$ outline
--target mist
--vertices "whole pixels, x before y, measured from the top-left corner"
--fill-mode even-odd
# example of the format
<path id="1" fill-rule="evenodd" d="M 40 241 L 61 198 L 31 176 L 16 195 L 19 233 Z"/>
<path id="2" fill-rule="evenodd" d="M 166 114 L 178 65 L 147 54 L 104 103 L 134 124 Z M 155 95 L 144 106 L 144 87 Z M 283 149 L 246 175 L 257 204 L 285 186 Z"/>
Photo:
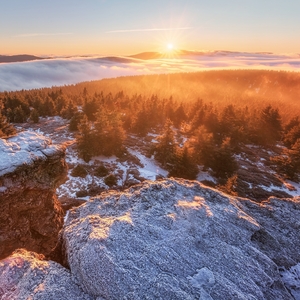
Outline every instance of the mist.
<path id="1" fill-rule="evenodd" d="M 33 61 L 29 62 L 9 63 L 0 64 L 0 91 L 10 91 L 75 84 L 84 81 L 99 80 L 105 78 L 111 78 L 120 76 L 183 72 L 193 72 L 205 70 L 220 69 L 262 69 L 275 70 L 300 71 L 300 58 L 298 54 L 290 55 L 276 55 L 268 53 L 246 53 L 234 52 L 216 51 L 214 52 L 191 52 L 187 55 L 183 55 L 171 59 L 166 58 L 146 60 L 129 58 L 130 57 L 111 57 L 107 58 L 95 57 L 64 58 Z"/>

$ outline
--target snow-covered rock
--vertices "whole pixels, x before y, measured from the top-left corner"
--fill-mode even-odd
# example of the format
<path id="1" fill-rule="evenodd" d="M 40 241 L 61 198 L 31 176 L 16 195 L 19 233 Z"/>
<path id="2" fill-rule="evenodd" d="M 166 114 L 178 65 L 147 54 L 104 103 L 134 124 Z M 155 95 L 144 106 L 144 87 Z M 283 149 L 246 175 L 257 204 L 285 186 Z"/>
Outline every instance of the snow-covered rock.
<path id="1" fill-rule="evenodd" d="M 283 278 L 282 279 L 283 281 L 291 292 L 295 299 L 298 300 L 300 299 L 300 263 L 296 264 L 298 265 L 293 266 L 289 269 L 288 270 L 284 270 L 281 274 Z"/>
<path id="2" fill-rule="evenodd" d="M 72 280 L 70 272 L 57 263 L 52 261 L 45 261 L 40 255 L 21 249 L 14 252 L 14 254 L 0 262 L 0 299 L 21 300 L 29 299 L 36 300 L 64 300 L 68 299 L 77 300 L 87 300 L 92 299 L 81 290 Z"/>
<path id="3" fill-rule="evenodd" d="M 15 136 L 8 139 L 0 139 L 0 176 L 15 171 L 19 167 L 25 165 L 29 165 L 33 163 L 38 160 L 46 160 L 50 156 L 56 155 L 57 153 L 61 151 L 59 146 L 52 144 L 50 139 L 42 135 L 35 132 L 28 131 L 24 131 Z"/>
<path id="4" fill-rule="evenodd" d="M 269 202 L 258 204 L 247 200 L 227 196 L 193 181 L 177 180 L 169 179 L 157 182 L 146 182 L 131 188 L 124 192 L 112 192 L 104 193 L 81 206 L 69 212 L 62 233 L 62 245 L 66 263 L 69 267 L 76 281 L 86 293 L 99 299 L 293 299 L 282 278 L 279 267 L 288 269 L 300 261 L 300 198 L 279 200 L 272 197 Z"/>
<path id="5" fill-rule="evenodd" d="M 17 135 L 8 139 L 0 139 L 0 201 L 1 205 L 0 216 L 0 259 L 8 255 L 17 248 L 23 247 L 29 250 L 36 251 L 47 255 L 55 245 L 57 241 L 57 235 L 63 224 L 63 212 L 55 195 L 55 190 L 60 182 L 65 179 L 67 167 L 64 159 L 66 150 L 62 147 L 52 145 L 51 140 L 38 133 L 30 132 L 22 132 Z"/>

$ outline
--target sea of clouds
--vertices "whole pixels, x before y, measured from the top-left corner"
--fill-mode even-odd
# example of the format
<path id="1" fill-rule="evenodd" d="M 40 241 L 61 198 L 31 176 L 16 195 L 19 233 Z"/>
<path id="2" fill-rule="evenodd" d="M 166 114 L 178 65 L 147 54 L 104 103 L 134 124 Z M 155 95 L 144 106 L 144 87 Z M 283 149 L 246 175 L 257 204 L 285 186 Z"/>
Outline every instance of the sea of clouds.
<path id="1" fill-rule="evenodd" d="M 275 70 L 300 71 L 300 54 L 286 55 L 277 55 L 269 53 L 246 53 L 236 52 L 216 51 L 214 52 L 197 52 L 191 53 L 174 58 L 166 58 L 146 60 L 137 59 L 126 57 L 84 57 L 62 58 L 39 60 L 27 62 L 7 63 L 0 64 L 0 91 L 9 91 L 66 85 L 73 84 L 84 81 L 88 81 L 123 76 L 162 73 L 187 72 L 192 72 L 213 69 L 262 69 Z"/>

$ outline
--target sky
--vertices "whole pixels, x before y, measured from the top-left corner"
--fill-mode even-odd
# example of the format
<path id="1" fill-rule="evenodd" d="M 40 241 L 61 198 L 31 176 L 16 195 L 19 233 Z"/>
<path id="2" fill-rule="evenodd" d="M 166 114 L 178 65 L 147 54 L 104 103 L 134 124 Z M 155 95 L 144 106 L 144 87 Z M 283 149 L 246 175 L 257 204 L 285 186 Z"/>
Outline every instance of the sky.
<path id="1" fill-rule="evenodd" d="M 148 51 L 166 51 L 168 44 L 172 44 L 175 49 L 198 50 L 217 50 L 282 53 L 300 53 L 300 0 L 294 0 L 84 0 L 54 0 L 50 1 L 38 0 L 0 0 L 0 55 L 27 54 L 48 56 L 83 55 L 128 55 Z"/>

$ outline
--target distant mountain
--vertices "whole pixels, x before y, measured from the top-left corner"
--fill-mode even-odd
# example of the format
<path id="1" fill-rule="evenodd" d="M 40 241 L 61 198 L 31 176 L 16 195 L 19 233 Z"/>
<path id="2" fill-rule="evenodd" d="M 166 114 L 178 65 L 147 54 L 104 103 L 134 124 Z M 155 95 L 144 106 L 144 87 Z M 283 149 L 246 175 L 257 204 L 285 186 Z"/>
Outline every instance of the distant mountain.
<path id="1" fill-rule="evenodd" d="M 46 59 L 44 58 L 38 57 L 31 55 L 14 55 L 10 56 L 0 55 L 0 63 L 4 63 L 21 62 L 28 61 L 39 60 Z"/>
<path id="2" fill-rule="evenodd" d="M 159 52 L 144 52 L 137 54 L 129 56 L 129 57 L 138 59 L 147 60 L 155 59 L 168 58 L 175 58 L 186 57 L 197 56 L 221 54 L 222 55 L 226 55 L 231 52 L 221 51 L 199 51 L 179 50 L 171 50 L 173 51 Z"/>
<path id="3" fill-rule="evenodd" d="M 134 58 L 146 60 L 153 59 L 162 58 L 163 56 L 163 54 L 159 52 L 143 52 L 138 54 L 137 54 L 129 56 L 129 57 Z"/>
<path id="4" fill-rule="evenodd" d="M 121 57 L 123 56 L 118 57 L 114 56 L 109 56 L 111 57 L 102 57 L 96 58 L 96 60 L 103 61 L 105 61 L 115 63 L 126 63 L 135 62 L 135 61 L 132 56 L 128 57 Z"/>
<path id="5" fill-rule="evenodd" d="M 272 53 L 268 52 L 242 52 L 228 51 L 222 50 L 208 51 L 204 51 L 182 50 L 171 50 L 173 51 L 159 52 L 144 52 L 137 54 L 129 56 L 129 57 L 138 59 L 147 60 L 155 59 L 170 58 L 188 58 L 204 56 L 230 56 L 234 57 L 239 56 L 251 56 L 249 57 L 265 56 L 272 55 Z"/>

